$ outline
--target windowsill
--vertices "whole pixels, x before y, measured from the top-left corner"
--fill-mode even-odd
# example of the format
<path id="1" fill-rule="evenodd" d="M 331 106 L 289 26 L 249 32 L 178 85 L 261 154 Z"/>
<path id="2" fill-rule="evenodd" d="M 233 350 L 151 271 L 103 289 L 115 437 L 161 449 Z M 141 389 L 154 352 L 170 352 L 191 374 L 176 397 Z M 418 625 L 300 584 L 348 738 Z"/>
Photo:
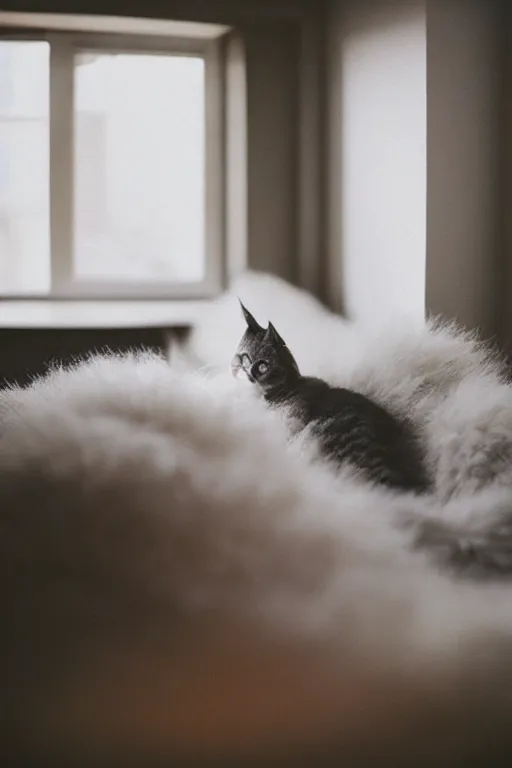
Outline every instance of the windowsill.
<path id="1" fill-rule="evenodd" d="M 211 302 L 207 300 L 154 301 L 148 300 L 137 301 L 47 300 L 19 300 L 0 301 L 0 329 L 72 329 L 145 328 L 190 327 L 196 323 Z"/>

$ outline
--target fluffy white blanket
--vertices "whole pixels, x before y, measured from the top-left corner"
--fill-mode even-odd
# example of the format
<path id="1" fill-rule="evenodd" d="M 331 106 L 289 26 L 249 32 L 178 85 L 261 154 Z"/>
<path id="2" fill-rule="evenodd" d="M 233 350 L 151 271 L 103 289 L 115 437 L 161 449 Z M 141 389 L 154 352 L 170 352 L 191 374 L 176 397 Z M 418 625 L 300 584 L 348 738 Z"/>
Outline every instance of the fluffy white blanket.
<path id="1" fill-rule="evenodd" d="M 74 754 L 140 753 L 147 764 L 148 754 L 238 755 L 267 749 L 261 765 L 274 765 L 282 748 L 315 749 L 309 765 L 321 765 L 320 751 L 328 744 L 352 764 L 446 765 L 511 764 L 512 740 L 503 724 L 512 713 L 506 677 L 511 662 L 512 589 L 508 581 L 483 581 L 480 576 L 512 569 L 512 395 L 495 360 L 471 338 L 444 327 L 360 328 L 330 314 L 312 299 L 270 277 L 248 274 L 217 304 L 170 363 L 153 357 L 96 359 L 67 371 L 57 370 L 28 389 L 0 393 L 0 586 L 6 629 L 0 641 L 13 734 L 20 734 L 8 748 L 28 745 L 34 751 L 71 748 Z M 284 422 L 256 398 L 251 388 L 231 380 L 226 367 L 242 330 L 236 293 L 263 324 L 270 317 L 295 354 L 303 371 L 362 391 L 415 420 L 424 440 L 437 491 L 425 499 L 374 489 L 348 470 L 336 476 L 318 461 L 311 446 L 289 440 Z"/>

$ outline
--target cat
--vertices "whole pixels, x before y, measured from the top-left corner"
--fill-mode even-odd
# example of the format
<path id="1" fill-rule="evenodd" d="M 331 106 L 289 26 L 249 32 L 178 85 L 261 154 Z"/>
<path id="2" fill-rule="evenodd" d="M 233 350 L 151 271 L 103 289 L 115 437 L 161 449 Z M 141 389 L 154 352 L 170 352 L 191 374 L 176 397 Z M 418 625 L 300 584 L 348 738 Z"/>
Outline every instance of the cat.
<path id="1" fill-rule="evenodd" d="M 247 326 L 231 363 L 232 375 L 246 379 L 257 388 L 269 405 L 289 407 L 292 415 L 304 427 L 310 427 L 313 438 L 317 440 L 322 455 L 337 466 L 347 464 L 357 467 L 373 483 L 391 488 L 424 493 L 430 485 L 417 437 L 408 422 L 398 419 L 385 409 L 364 395 L 346 388 L 333 387 L 321 379 L 301 375 L 297 362 L 272 323 L 264 330 L 240 301 Z"/>

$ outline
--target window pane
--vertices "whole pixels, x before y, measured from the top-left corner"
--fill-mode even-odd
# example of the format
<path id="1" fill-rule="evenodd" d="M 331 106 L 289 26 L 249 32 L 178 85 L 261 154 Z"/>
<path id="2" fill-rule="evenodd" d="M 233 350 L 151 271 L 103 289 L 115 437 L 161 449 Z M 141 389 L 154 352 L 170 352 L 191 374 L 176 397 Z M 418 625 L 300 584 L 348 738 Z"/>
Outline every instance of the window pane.
<path id="1" fill-rule="evenodd" d="M 84 52 L 75 57 L 75 181 L 74 270 L 76 278 L 135 282 L 196 281 L 203 279 L 204 270 L 204 62 L 201 58 L 161 55 L 115 54 Z"/>
<path id="2" fill-rule="evenodd" d="M 49 167 L 49 44 L 41 41 L 0 41 L 0 294 L 47 293 L 50 287 Z"/>

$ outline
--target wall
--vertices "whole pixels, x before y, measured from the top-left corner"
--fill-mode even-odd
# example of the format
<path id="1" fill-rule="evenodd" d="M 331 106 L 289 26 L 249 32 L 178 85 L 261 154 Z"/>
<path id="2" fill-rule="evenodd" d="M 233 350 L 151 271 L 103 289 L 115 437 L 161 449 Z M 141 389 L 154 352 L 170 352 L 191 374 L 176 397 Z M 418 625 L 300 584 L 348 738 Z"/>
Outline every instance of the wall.
<path id="1" fill-rule="evenodd" d="M 488 336 L 500 331 L 499 260 L 499 234 L 501 195 L 499 171 L 501 120 L 499 110 L 501 75 L 499 27 L 500 4 L 491 0 L 345 0 L 332 0 L 330 10 L 328 67 L 330 96 L 329 166 L 331 197 L 329 225 L 330 300 L 352 316 L 374 321 L 395 313 L 420 320 L 425 311 L 453 318 L 470 327 L 478 327 Z"/>
<path id="2" fill-rule="evenodd" d="M 426 137 L 426 16 L 423 0 L 401 4 L 391 1 L 358 2 L 338 4 L 329 28 L 331 37 L 330 50 L 331 95 L 330 144 L 342 144 L 330 166 L 330 173 L 340 177 L 338 188 L 331 188 L 330 215 L 330 251 L 336 268 L 331 280 L 330 302 L 350 315 L 370 319 L 398 311 L 420 318 L 424 311 L 425 273 Z"/>
<path id="3" fill-rule="evenodd" d="M 429 3 L 427 31 L 428 133 L 426 297 L 429 311 L 455 318 L 469 327 L 479 327 L 487 337 L 501 332 L 501 263 L 500 206 L 501 202 L 500 165 L 502 160 L 500 99 L 501 95 L 499 19 L 494 3 L 481 0 L 439 0 Z"/>
<path id="4" fill-rule="evenodd" d="M 509 212 L 512 199 L 512 59 L 512 7 L 508 4 L 504 12 L 503 35 L 505 55 L 505 73 L 503 93 L 503 127 L 504 147 L 503 170 L 503 192 L 505 203 L 502 212 L 502 217 L 504 233 L 503 254 L 503 297 L 502 308 L 504 339 L 508 350 L 512 358 L 512 218 Z"/>
<path id="5" fill-rule="evenodd" d="M 289 280 L 296 276 L 296 203 L 295 190 L 297 179 L 296 165 L 298 156 L 296 141 L 297 105 L 297 73 L 298 40 L 294 28 L 262 24 L 245 30 L 247 78 L 247 145 L 248 263 L 253 268 L 274 273 Z"/>

